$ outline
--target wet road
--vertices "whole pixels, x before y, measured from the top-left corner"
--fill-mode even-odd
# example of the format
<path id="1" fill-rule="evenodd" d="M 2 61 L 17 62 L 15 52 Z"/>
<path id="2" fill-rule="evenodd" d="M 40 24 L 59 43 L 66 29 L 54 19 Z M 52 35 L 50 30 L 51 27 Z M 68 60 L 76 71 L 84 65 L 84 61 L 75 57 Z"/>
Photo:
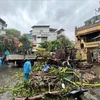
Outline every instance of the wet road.
<path id="1" fill-rule="evenodd" d="M 9 84 L 9 88 L 13 87 L 14 84 L 18 82 L 18 79 L 13 76 L 18 72 L 22 72 L 22 68 L 16 68 L 8 67 L 8 65 L 4 65 L 1 69 L 0 67 L 0 87 L 4 86 L 8 86 Z M 11 93 L 8 91 L 2 94 L 0 94 L 0 100 L 9 100 L 11 96 Z"/>
<path id="2" fill-rule="evenodd" d="M 98 99 L 96 100 L 100 100 L 100 87 L 97 87 L 92 89 L 93 91 L 92 95 Z M 100 65 L 93 65 L 95 66 L 91 69 L 95 71 L 94 72 L 98 75 L 99 79 L 98 81 L 97 79 L 98 83 L 100 83 Z"/>

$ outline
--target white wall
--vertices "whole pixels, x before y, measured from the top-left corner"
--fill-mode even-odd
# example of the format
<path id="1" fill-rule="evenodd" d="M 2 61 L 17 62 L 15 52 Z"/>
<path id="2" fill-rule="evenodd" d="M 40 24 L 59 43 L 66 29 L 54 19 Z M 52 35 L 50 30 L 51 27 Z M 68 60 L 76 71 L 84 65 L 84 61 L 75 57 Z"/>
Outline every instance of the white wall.
<path id="1" fill-rule="evenodd" d="M 48 37 L 42 37 L 41 40 L 42 43 L 48 40 Z"/>
<path id="2" fill-rule="evenodd" d="M 41 43 L 41 38 L 38 38 L 37 36 L 36 43 Z"/>
<path id="3" fill-rule="evenodd" d="M 48 41 L 52 41 L 57 39 L 57 32 L 49 32 Z"/>
<path id="4" fill-rule="evenodd" d="M 49 27 L 34 27 L 32 33 L 33 36 L 37 35 L 36 36 L 36 41 L 33 40 L 33 43 L 38 45 L 40 43 L 44 42 L 46 39 L 46 38 L 42 38 L 44 37 L 48 37 L 47 38 L 47 41 L 52 41 L 57 39 L 57 32 L 51 32 L 49 31 Z M 42 31 L 42 32 L 41 33 L 41 31 Z M 42 36 L 41 37 L 41 35 L 42 35 Z"/>
<path id="5" fill-rule="evenodd" d="M 2 29 L 2 23 L 0 21 L 0 29 Z"/>
<path id="6" fill-rule="evenodd" d="M 5 34 L 5 31 L 6 30 L 2 30 L 2 26 L 4 29 L 6 29 L 5 25 L 1 23 L 3 22 L 0 22 L 0 23 L 0 35 Z"/>
<path id="7" fill-rule="evenodd" d="M 42 41 L 41 37 L 42 39 L 41 34 L 44 35 L 48 36 L 49 32 L 49 27 L 34 27 L 32 33 L 32 35 L 36 35 L 36 41 L 34 42 L 34 41 L 33 39 L 33 43 L 40 43 L 42 42 Z M 39 37 L 41 38 L 38 38 Z"/>
<path id="8" fill-rule="evenodd" d="M 0 35 L 5 34 L 5 31 L 0 31 Z"/>

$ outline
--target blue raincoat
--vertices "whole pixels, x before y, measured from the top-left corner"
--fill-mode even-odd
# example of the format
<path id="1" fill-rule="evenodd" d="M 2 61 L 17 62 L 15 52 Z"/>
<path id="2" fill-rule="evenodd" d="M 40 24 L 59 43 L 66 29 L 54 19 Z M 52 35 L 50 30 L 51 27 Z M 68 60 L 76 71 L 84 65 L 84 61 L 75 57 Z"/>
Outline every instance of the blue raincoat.
<path id="1" fill-rule="evenodd" d="M 10 53 L 7 49 L 4 53 L 6 56 L 10 54 Z"/>
<path id="2" fill-rule="evenodd" d="M 2 66 L 2 60 L 0 58 L 0 69 Z"/>
<path id="3" fill-rule="evenodd" d="M 28 80 L 29 78 L 29 74 L 31 70 L 31 62 L 29 61 L 27 61 L 25 62 L 23 68 L 24 66 L 24 81 Z"/>

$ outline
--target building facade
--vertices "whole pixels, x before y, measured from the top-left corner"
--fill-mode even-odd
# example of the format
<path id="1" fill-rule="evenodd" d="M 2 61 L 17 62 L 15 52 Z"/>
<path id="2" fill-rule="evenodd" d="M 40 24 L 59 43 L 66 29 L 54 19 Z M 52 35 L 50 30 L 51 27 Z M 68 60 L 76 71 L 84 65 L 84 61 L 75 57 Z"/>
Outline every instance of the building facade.
<path id="1" fill-rule="evenodd" d="M 5 30 L 7 26 L 6 22 L 4 20 L 0 18 L 0 35 L 5 34 Z"/>
<path id="2" fill-rule="evenodd" d="M 57 38 L 58 40 L 61 36 L 65 35 L 64 32 L 65 31 L 62 27 L 61 29 L 57 30 Z"/>
<path id="3" fill-rule="evenodd" d="M 33 46 L 36 47 L 37 47 L 41 44 L 39 43 L 43 43 L 45 41 L 52 41 L 57 39 L 57 32 L 56 31 L 57 29 L 50 28 L 50 26 L 46 25 L 40 25 L 42 26 L 36 25 L 38 26 L 32 26 L 32 30 L 30 31 L 33 37 Z"/>
<path id="4" fill-rule="evenodd" d="M 99 47 L 100 45 L 100 15 L 96 16 L 95 16 L 84 22 L 86 24 L 84 26 L 80 27 L 76 27 L 75 30 L 75 37 L 76 35 L 75 40 L 75 45 L 77 49 L 79 49 L 82 55 L 82 59 L 87 59 L 87 53 L 88 51 L 91 52 L 95 49 Z"/>

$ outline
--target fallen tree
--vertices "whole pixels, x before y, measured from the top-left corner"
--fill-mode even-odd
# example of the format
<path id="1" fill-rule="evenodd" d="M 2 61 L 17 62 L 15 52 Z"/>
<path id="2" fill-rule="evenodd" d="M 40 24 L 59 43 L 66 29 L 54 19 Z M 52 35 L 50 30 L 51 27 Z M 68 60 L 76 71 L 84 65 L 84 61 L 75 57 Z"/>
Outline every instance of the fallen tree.
<path id="1" fill-rule="evenodd" d="M 65 68 L 61 67 L 57 67 L 57 69 L 55 66 L 51 65 L 49 69 L 46 72 L 42 71 L 43 65 L 47 62 L 39 62 L 33 67 L 32 72 L 32 73 L 28 82 L 24 82 L 16 84 L 12 90 L 12 93 L 17 97 L 21 96 L 20 97 L 24 99 L 20 99 L 23 100 L 53 100 L 51 99 L 56 100 L 60 100 L 61 97 L 64 100 L 68 99 L 66 98 L 68 97 L 63 97 L 63 95 L 74 89 L 78 90 L 77 89 L 77 87 L 84 87 L 84 85 L 81 85 L 85 83 L 86 85 L 86 82 L 83 78 L 80 83 L 81 76 L 82 75 L 75 70 L 71 69 L 70 69 L 66 67 Z M 21 98 L 17 98 L 16 100 L 21 100 L 19 99 Z M 23 98 L 24 96 L 25 98 Z"/>

